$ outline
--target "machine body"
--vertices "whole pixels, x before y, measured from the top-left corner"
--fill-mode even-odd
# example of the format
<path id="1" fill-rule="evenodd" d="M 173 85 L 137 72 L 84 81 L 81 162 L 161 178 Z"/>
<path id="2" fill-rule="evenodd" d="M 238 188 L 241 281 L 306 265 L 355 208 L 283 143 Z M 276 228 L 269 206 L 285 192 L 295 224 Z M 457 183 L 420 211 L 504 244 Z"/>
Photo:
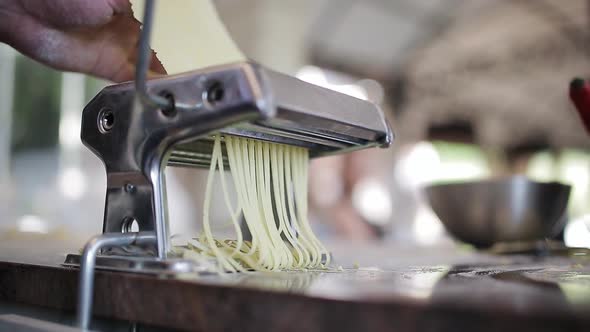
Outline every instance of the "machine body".
<path id="1" fill-rule="evenodd" d="M 307 83 L 295 78 L 269 70 L 251 62 L 244 62 L 215 67 L 147 81 L 147 93 L 169 98 L 173 105 L 190 105 L 190 107 L 168 108 L 146 105 L 137 98 L 133 83 L 125 83 L 107 87 L 88 104 L 83 113 L 81 139 L 104 162 L 107 174 L 107 187 L 103 233 L 128 232 L 134 222 L 141 232 L 156 232 L 157 244 L 151 251 L 161 259 L 166 258 L 170 248 L 168 238 L 168 219 L 164 170 L 167 165 L 195 167 L 209 167 L 212 148 L 211 134 L 222 133 L 308 148 L 311 158 L 377 146 L 388 147 L 393 139 L 393 134 L 381 111 L 375 104 Z"/>

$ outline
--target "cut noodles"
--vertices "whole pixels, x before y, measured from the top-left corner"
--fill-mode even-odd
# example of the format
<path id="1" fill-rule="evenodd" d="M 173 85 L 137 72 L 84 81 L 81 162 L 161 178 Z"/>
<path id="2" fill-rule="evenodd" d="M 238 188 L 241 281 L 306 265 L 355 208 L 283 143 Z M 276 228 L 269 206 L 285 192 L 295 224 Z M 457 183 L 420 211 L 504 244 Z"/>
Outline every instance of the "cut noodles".
<path id="1" fill-rule="evenodd" d="M 330 255 L 312 231 L 307 216 L 307 171 L 309 159 L 308 150 L 303 148 L 226 135 L 216 135 L 214 141 L 211 162 L 205 192 L 203 216 L 202 234 L 189 243 L 190 254 L 185 254 L 186 258 L 211 258 L 215 260 L 219 271 L 238 272 L 249 270 L 270 271 L 300 269 L 321 268 L 329 263 Z M 220 179 L 223 194 L 224 204 L 229 213 L 236 239 L 220 241 L 214 237 L 211 226 L 210 213 L 213 184 L 218 170 L 221 174 Z M 225 147 L 226 154 L 234 187 L 237 194 L 237 203 L 233 204 L 230 197 L 230 188 L 223 174 L 225 168 L 223 163 L 224 151 L 222 143 Z M 251 241 L 245 241 L 239 219 L 242 214 L 251 237 Z"/>

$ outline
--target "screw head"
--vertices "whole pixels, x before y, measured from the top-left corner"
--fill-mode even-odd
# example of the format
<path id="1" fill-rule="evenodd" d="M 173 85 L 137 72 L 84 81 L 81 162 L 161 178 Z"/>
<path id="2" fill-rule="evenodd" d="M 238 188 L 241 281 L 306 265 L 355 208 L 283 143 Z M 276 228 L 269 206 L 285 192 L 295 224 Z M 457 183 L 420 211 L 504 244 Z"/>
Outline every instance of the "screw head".
<path id="1" fill-rule="evenodd" d="M 114 114 L 110 109 L 106 108 L 104 108 L 99 112 L 97 122 L 98 120 L 98 127 L 99 131 L 103 134 L 105 134 L 109 132 L 113 129 L 115 122 L 115 118 Z"/>
<path id="2" fill-rule="evenodd" d="M 126 185 L 125 183 L 124 190 L 128 193 L 132 193 L 136 192 L 136 188 L 133 184 L 129 183 L 127 183 Z"/>

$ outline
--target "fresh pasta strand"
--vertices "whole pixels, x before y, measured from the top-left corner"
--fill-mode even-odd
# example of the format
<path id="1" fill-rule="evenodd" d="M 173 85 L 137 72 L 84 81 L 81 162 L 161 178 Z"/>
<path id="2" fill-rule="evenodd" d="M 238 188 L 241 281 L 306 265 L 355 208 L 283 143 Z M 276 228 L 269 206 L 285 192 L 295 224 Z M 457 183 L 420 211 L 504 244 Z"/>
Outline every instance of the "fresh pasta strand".
<path id="1" fill-rule="evenodd" d="M 214 179 L 215 171 L 217 167 L 217 159 L 220 155 L 216 152 L 215 145 L 214 147 L 211 163 L 209 171 L 209 176 L 206 184 L 204 205 L 203 222 L 204 242 L 209 248 L 216 258 L 220 267 L 221 267 L 230 271 L 235 271 L 235 267 L 229 262 L 226 259 L 215 243 L 211 230 L 209 220 L 209 215 L 211 195 L 212 184 Z"/>
<path id="2" fill-rule="evenodd" d="M 308 150 L 303 148 L 225 135 L 215 135 L 211 161 L 205 192 L 202 235 L 186 246 L 191 253 L 183 255 L 201 262 L 205 259 L 214 260 L 217 265 L 214 271 L 245 272 L 249 270 L 270 271 L 316 268 L 322 268 L 329 263 L 330 257 L 329 253 L 313 232 L 307 216 L 307 171 L 309 159 Z M 228 210 L 236 239 L 219 240 L 214 237 L 210 223 L 211 195 L 217 171 L 221 172 L 220 179 L 225 208 Z M 223 162 L 224 154 L 222 141 L 224 145 L 237 202 L 232 203 L 229 185 L 224 177 L 225 166 Z M 245 225 L 252 237 L 250 241 L 245 241 L 238 216 L 244 217 Z"/>

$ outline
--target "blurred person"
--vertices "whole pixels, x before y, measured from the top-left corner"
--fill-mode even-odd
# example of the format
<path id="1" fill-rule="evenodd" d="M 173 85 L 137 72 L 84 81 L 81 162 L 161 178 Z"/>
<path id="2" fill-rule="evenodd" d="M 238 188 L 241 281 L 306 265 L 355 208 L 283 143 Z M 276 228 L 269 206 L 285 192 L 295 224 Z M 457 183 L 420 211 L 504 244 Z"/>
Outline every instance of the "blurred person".
<path id="1" fill-rule="evenodd" d="M 309 196 L 311 213 L 317 217 L 322 223 L 326 224 L 331 232 L 338 236 L 357 241 L 368 241 L 376 239 L 380 236 L 378 229 L 368 221 L 354 204 L 353 197 L 360 183 L 367 180 L 375 180 L 383 184 L 385 176 L 391 165 L 384 152 L 377 149 L 370 149 L 347 154 L 321 158 L 313 160 L 310 165 L 309 180 Z"/>

